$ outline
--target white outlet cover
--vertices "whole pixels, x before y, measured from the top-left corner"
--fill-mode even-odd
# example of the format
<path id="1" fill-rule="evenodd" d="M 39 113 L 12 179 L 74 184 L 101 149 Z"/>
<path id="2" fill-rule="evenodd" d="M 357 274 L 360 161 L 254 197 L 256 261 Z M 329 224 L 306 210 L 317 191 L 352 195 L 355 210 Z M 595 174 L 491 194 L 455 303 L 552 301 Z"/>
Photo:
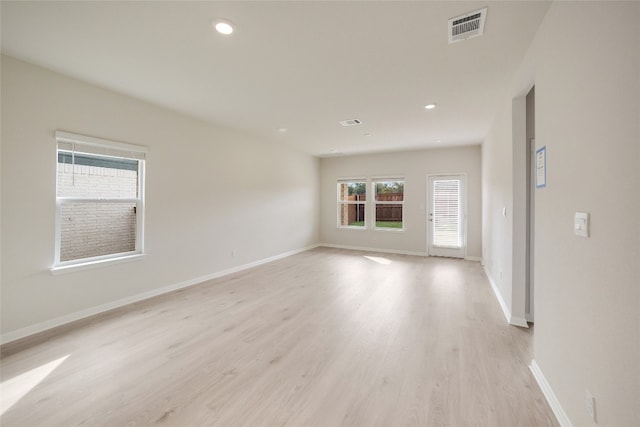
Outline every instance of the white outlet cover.
<path id="1" fill-rule="evenodd" d="M 589 213 L 581 212 L 576 212 L 574 219 L 574 231 L 577 236 L 584 237 L 589 237 Z"/>

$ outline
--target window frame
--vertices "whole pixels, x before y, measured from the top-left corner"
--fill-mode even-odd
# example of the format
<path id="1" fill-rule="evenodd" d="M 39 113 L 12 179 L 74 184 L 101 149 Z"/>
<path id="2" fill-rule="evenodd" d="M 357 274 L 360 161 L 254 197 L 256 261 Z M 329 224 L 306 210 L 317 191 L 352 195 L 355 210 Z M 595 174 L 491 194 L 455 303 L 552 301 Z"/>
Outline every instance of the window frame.
<path id="1" fill-rule="evenodd" d="M 145 180 L 146 160 L 148 151 L 147 147 L 138 145 L 64 132 L 56 131 L 55 135 L 56 143 L 56 167 L 55 190 L 56 203 L 55 216 L 55 243 L 54 264 L 51 269 L 52 273 L 81 270 L 95 266 L 130 261 L 144 256 Z M 133 251 L 122 252 L 63 261 L 60 260 L 61 254 L 62 229 L 61 224 L 61 213 L 63 205 L 83 202 L 106 203 L 135 203 L 136 217 L 135 247 Z M 74 151 L 78 147 L 78 152 L 105 158 L 118 158 L 134 160 L 138 161 L 137 180 L 137 197 L 133 198 L 77 197 L 58 196 L 58 152 L 69 152 L 60 146 L 71 145 Z"/>
<path id="2" fill-rule="evenodd" d="M 367 230 L 368 226 L 368 215 L 367 213 L 369 204 L 368 203 L 368 183 L 366 178 L 342 178 L 337 180 L 336 192 L 337 204 L 337 228 L 341 229 L 362 230 Z M 342 210 L 342 206 L 348 206 L 350 205 L 363 205 L 364 213 L 364 222 L 362 226 L 342 225 L 341 216 Z M 365 192 L 365 201 L 357 201 L 341 200 L 341 184 L 364 184 Z"/>
<path id="3" fill-rule="evenodd" d="M 372 222 L 374 231 L 393 232 L 403 232 L 406 230 L 405 221 L 405 205 L 406 181 L 403 176 L 385 176 L 383 177 L 375 177 L 371 179 L 372 197 Z M 378 205 L 401 205 L 402 209 L 402 228 L 380 227 L 377 226 L 377 209 Z M 403 193 L 402 201 L 378 201 L 376 197 L 377 195 L 376 184 L 386 182 L 402 182 L 403 188 Z"/>

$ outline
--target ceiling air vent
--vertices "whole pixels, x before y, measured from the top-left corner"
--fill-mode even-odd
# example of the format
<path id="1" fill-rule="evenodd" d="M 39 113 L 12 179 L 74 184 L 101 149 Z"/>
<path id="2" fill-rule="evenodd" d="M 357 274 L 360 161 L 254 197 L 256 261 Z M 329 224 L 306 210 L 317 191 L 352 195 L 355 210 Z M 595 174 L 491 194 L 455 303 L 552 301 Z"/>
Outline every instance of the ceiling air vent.
<path id="1" fill-rule="evenodd" d="M 349 120 L 346 120 L 338 122 L 343 126 L 352 126 L 359 125 L 363 122 L 361 120 L 357 119 L 353 119 Z"/>
<path id="2" fill-rule="evenodd" d="M 450 44 L 470 38 L 480 36 L 483 34 L 487 10 L 487 8 L 468 13 L 464 15 L 452 18 L 448 22 L 448 39 Z"/>

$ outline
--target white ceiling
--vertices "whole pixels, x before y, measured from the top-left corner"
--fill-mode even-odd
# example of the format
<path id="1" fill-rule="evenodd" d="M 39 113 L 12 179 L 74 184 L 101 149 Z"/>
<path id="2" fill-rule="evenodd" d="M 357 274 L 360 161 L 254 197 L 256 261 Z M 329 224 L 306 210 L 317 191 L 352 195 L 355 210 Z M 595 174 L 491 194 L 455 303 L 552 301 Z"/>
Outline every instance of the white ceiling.
<path id="1" fill-rule="evenodd" d="M 547 1 L 521 2 L 290 2 L 206 2 L 17 2 L 1 1 L 2 53 L 224 126 L 231 127 L 264 140 L 289 144 L 313 155 L 325 156 L 335 152 L 347 154 L 481 143 L 496 113 L 497 101 L 509 83 L 549 5 Z M 447 19 L 488 5 L 485 35 L 450 45 L 447 39 Z M 220 17 L 229 19 L 237 26 L 234 35 L 222 36 L 212 30 L 212 20 Z M 358 118 L 364 123 L 358 127 L 341 127 L 337 121 Z M 437 103 L 436 110 L 424 110 L 425 103 Z"/>

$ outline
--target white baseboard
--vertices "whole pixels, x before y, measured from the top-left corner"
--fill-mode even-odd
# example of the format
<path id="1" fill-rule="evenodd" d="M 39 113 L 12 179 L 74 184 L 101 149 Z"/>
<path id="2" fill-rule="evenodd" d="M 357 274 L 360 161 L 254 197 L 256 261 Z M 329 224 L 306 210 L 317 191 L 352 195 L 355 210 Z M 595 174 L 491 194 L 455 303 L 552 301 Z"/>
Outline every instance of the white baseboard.
<path id="1" fill-rule="evenodd" d="M 535 360 L 532 361 L 529 367 L 532 373 L 558 421 L 561 427 L 572 427 L 572 423 L 566 413 L 563 409 L 560 403 Z"/>
<path id="2" fill-rule="evenodd" d="M 485 274 L 489 282 L 500 305 L 503 312 L 508 323 L 512 325 L 521 327 L 528 328 L 528 324 L 525 318 L 513 316 L 504 300 L 500 291 L 497 285 L 485 267 L 484 268 Z"/>
<path id="3" fill-rule="evenodd" d="M 367 247 L 363 247 L 346 245 L 331 244 L 327 243 L 322 243 L 317 246 L 341 249 L 362 251 L 369 252 L 388 253 L 405 255 L 420 256 L 428 256 L 428 253 L 424 252 L 389 249 Z M 464 259 L 470 261 L 481 262 L 483 258 L 479 257 L 469 256 L 465 256 Z"/>
<path id="4" fill-rule="evenodd" d="M 191 286 L 210 280 L 238 272 L 287 257 L 318 247 L 320 245 L 313 245 L 300 249 L 291 251 L 267 258 L 227 269 L 177 283 L 100 305 L 62 316 L 0 335 L 0 345 L 1 345 L 60 326 L 117 308 L 177 290 Z"/>
<path id="5" fill-rule="evenodd" d="M 331 244 L 326 243 L 322 243 L 317 246 L 332 248 L 361 251 L 370 252 L 386 253 L 406 255 L 421 256 L 427 256 L 427 253 L 423 252 L 407 251 L 403 250 L 387 249 L 377 248 L 365 247 Z"/>
<path id="6" fill-rule="evenodd" d="M 504 314 L 508 323 L 509 321 L 510 323 L 511 313 L 504 300 L 497 286 L 492 277 L 489 273 L 485 266 L 484 270 L 487 278 L 497 299 Z"/>
<path id="7" fill-rule="evenodd" d="M 526 319 L 521 317 L 511 315 L 508 322 L 512 325 L 525 328 L 530 328 Z"/>

